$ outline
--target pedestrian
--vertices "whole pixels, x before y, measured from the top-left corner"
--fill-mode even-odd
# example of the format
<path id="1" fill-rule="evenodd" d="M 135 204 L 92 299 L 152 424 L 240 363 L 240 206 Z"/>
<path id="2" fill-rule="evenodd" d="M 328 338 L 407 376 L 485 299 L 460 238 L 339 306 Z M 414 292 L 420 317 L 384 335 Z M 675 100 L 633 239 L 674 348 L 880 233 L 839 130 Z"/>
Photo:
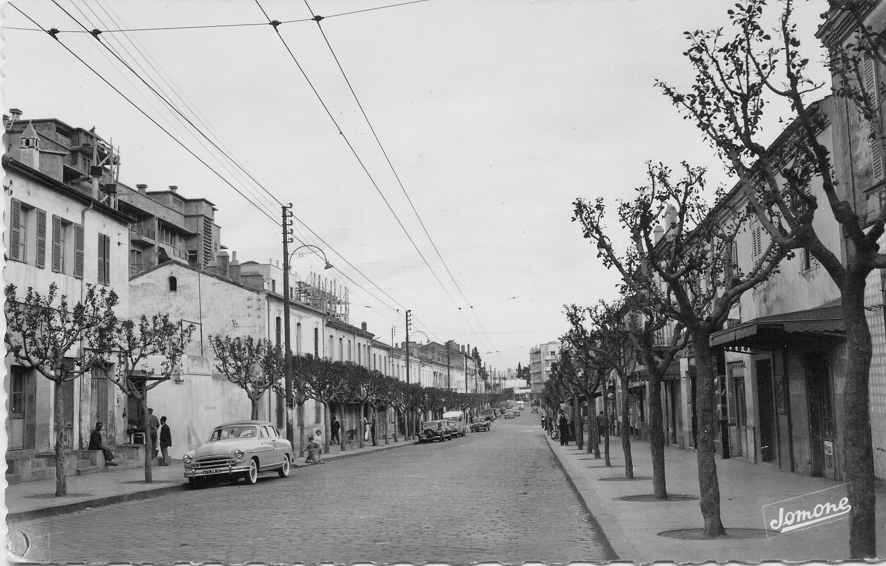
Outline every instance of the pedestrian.
<path id="1" fill-rule="evenodd" d="M 117 463 L 113 462 L 114 456 L 111 450 L 103 446 L 101 431 L 103 426 L 102 422 L 97 422 L 93 431 L 90 436 L 88 447 L 89 450 L 101 450 L 103 453 L 106 466 L 117 466 Z"/>
<path id="2" fill-rule="evenodd" d="M 319 435 L 319 429 L 313 435 L 309 435 L 307 443 L 307 455 L 305 461 L 306 464 L 312 464 L 325 463 L 325 462 L 320 455 L 320 445 L 318 441 Z"/>
<path id="3" fill-rule="evenodd" d="M 160 426 L 159 439 L 161 454 L 161 460 L 159 464 L 161 466 L 168 466 L 170 462 L 169 458 L 168 451 L 172 444 L 171 433 L 170 427 L 168 426 L 166 417 L 162 416 L 160 419 Z"/>
<path id="4" fill-rule="evenodd" d="M 561 445 L 568 445 L 568 432 L 569 424 L 565 412 L 561 410 L 559 416 L 558 423 L 560 442 Z"/>
<path id="5" fill-rule="evenodd" d="M 363 422 L 364 434 L 364 441 L 369 441 L 370 439 L 370 425 L 369 420 L 365 417 L 363 417 L 362 422 Z"/>
<path id="6" fill-rule="evenodd" d="M 152 450 L 152 458 L 156 459 L 158 455 L 158 431 L 160 423 L 157 417 L 153 413 L 153 409 L 148 407 L 149 418 L 148 416 L 149 424 L 149 428 Z"/>
<path id="7" fill-rule="evenodd" d="M 322 455 L 323 447 L 322 434 L 320 429 L 315 429 L 314 435 L 314 439 L 320 448 L 319 451 Z"/>
<path id="8" fill-rule="evenodd" d="M 600 412 L 596 419 L 597 421 L 597 427 L 598 433 L 601 438 L 605 436 L 607 430 L 608 424 L 608 420 L 605 415 L 603 411 Z"/>
<path id="9" fill-rule="evenodd" d="M 376 436 L 376 420 L 374 414 L 370 425 L 370 432 L 372 445 L 375 446 L 377 445 Z"/>
<path id="10" fill-rule="evenodd" d="M 340 432 L 341 424 L 334 415 L 331 423 L 331 442 L 335 445 L 340 444 Z"/>

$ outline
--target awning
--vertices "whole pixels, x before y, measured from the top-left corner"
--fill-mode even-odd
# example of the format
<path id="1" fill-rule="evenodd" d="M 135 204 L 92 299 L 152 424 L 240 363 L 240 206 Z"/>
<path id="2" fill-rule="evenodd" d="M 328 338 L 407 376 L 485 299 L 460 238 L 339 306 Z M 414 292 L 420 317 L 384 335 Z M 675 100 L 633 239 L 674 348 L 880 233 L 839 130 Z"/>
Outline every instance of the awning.
<path id="1" fill-rule="evenodd" d="M 836 342 L 845 338 L 845 323 L 841 305 L 837 301 L 812 309 L 762 317 L 716 332 L 711 336 L 710 343 L 712 347 L 723 347 L 729 349 L 769 350 L 779 348 L 787 344 L 796 345 L 808 344 L 812 346 L 821 345 L 825 342 Z"/>

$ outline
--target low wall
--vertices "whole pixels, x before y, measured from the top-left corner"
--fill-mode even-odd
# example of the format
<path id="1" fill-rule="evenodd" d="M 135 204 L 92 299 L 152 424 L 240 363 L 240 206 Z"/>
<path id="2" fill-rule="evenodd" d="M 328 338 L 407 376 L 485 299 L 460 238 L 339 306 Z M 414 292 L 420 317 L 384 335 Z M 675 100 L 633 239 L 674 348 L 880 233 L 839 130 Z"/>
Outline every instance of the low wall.
<path id="1" fill-rule="evenodd" d="M 30 481 L 55 479 L 55 452 L 39 452 L 32 450 L 19 450 L 17 451 L 8 451 L 6 455 L 7 466 L 6 479 L 9 484 L 13 484 Z M 82 475 L 104 471 L 107 467 L 103 452 L 99 450 L 65 450 L 65 476 Z M 112 448 L 118 468 L 126 469 L 139 468 L 143 467 L 144 459 L 144 446 L 122 444 Z"/>

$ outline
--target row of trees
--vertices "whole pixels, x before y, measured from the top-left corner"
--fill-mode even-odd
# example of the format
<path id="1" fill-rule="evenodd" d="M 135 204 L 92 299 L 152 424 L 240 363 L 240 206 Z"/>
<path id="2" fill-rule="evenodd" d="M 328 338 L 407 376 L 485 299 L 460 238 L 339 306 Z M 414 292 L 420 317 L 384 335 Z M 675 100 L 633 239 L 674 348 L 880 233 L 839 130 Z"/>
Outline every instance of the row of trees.
<path id="1" fill-rule="evenodd" d="M 349 362 L 341 362 L 305 355 L 292 357 L 293 372 L 292 403 L 300 407 L 309 398 L 321 403 L 328 409 L 332 405 L 358 405 L 361 409 L 361 419 L 366 416 L 366 410 L 378 411 L 393 408 L 398 415 L 413 416 L 418 412 L 437 414 L 444 410 L 458 410 L 477 409 L 498 403 L 504 394 L 471 394 L 406 383 L 377 371 Z M 258 418 L 261 400 L 268 391 L 276 394 L 285 402 L 285 356 L 283 350 L 267 339 L 257 339 L 251 337 L 210 336 L 210 343 L 216 358 L 216 369 L 231 382 L 242 388 L 251 402 L 251 418 Z M 298 422 L 299 443 L 304 439 L 303 422 Z M 415 425 L 407 425 L 407 435 L 411 437 L 415 432 Z"/>
<path id="2" fill-rule="evenodd" d="M 705 169 L 683 162 L 677 173 L 662 163 L 647 164 L 645 183 L 616 205 L 614 217 L 628 243 L 622 246 L 607 223 L 610 218 L 604 198 L 576 199 L 572 216 L 604 265 L 618 273 L 620 302 L 590 308 L 568 307 L 570 330 L 564 338 L 577 371 L 561 380 L 559 395 L 578 392 L 591 399 L 600 392 L 599 372 L 614 373 L 624 380 L 620 368 L 625 356 L 605 345 L 610 338 L 630 345 L 632 361 L 645 366 L 650 386 L 650 417 L 655 495 L 666 498 L 659 381 L 676 351 L 688 345 L 696 366 L 697 450 L 700 508 L 707 537 L 725 536 L 714 453 L 715 385 L 711 334 L 723 328 L 729 314 L 744 293 L 770 278 L 788 257 L 803 249 L 822 266 L 839 291 L 845 318 L 847 358 L 843 411 L 839 413 L 844 472 L 851 506 L 849 552 L 852 559 L 875 557 L 874 472 L 869 400 L 869 371 L 873 349 L 863 301 L 867 275 L 874 269 L 886 267 L 886 258 L 878 244 L 886 226 L 886 207 L 869 215 L 859 209 L 847 182 L 840 183 L 829 149 L 830 141 L 822 136 L 830 118 L 809 97 L 823 88 L 808 73 L 809 56 L 802 53 L 792 0 L 780 1 L 770 30 L 767 0 L 741 0 L 727 10 L 728 25 L 717 29 L 686 32 L 686 57 L 695 76 L 685 89 L 658 79 L 655 84 L 684 118 L 694 125 L 720 157 L 728 173 L 740 179 L 740 193 L 709 190 Z M 880 107 L 884 89 L 876 77 L 875 66 L 884 64 L 884 34 L 865 25 L 864 18 L 879 3 L 866 0 L 831 0 L 829 18 L 845 16 L 852 29 L 828 48 L 835 93 L 849 102 L 850 123 L 869 130 L 873 159 L 881 160 L 885 150 Z M 737 238 L 752 222 L 766 232 L 769 241 L 742 271 L 733 259 Z M 787 130 L 775 145 L 767 145 L 763 125 L 774 122 L 772 107 L 788 107 Z M 608 325 L 608 312 L 618 312 L 618 330 Z M 823 226 L 836 226 L 838 238 L 819 233 Z"/>
<path id="3" fill-rule="evenodd" d="M 7 331 L 5 335 L 7 351 L 13 362 L 46 378 L 54 383 L 54 446 L 57 496 L 66 495 L 63 386 L 91 371 L 94 377 L 107 378 L 128 397 L 138 399 L 144 419 L 141 427 L 145 432 L 145 482 L 151 482 L 153 448 L 147 409 L 148 392 L 178 374 L 184 351 L 192 338 L 194 327 L 188 322 L 171 320 L 167 313 L 131 319 L 119 319 L 114 311 L 119 299 L 112 289 L 86 285 L 79 301 L 73 302 L 52 283 L 44 295 L 30 287 L 22 295 L 14 284 L 5 287 Z M 294 401 L 299 405 L 309 398 L 326 404 L 358 404 L 364 409 L 394 408 L 401 416 L 418 412 L 437 413 L 445 409 L 475 409 L 499 403 L 505 394 L 468 394 L 404 383 L 358 365 L 300 356 L 292 359 L 295 378 Z M 264 338 L 211 336 L 210 340 L 216 359 L 216 367 L 227 379 L 244 390 L 251 402 L 251 418 L 257 418 L 260 399 L 269 391 L 284 397 L 285 360 L 281 351 Z"/>
<path id="4" fill-rule="evenodd" d="M 12 284 L 5 287 L 7 331 L 5 335 L 7 353 L 16 363 L 43 376 L 54 383 L 54 409 L 56 496 L 66 495 L 63 385 L 76 380 L 89 371 L 104 376 L 128 396 L 138 400 L 144 419 L 142 425 L 145 432 L 145 481 L 150 483 L 153 448 L 147 409 L 147 392 L 178 373 L 183 353 L 192 336 L 193 326 L 170 320 L 167 314 L 140 317 L 135 320 L 118 319 L 114 309 L 119 301 L 115 292 L 105 287 L 86 285 L 80 300 L 73 304 L 53 282 L 45 295 L 29 287 L 22 296 Z"/>

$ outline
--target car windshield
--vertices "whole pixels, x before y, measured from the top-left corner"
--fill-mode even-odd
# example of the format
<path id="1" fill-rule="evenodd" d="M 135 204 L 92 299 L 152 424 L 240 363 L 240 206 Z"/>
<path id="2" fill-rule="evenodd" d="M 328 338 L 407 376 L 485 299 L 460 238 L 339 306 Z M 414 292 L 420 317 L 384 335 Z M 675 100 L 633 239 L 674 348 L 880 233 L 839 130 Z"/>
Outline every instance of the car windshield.
<path id="1" fill-rule="evenodd" d="M 208 442 L 211 442 L 225 440 L 251 438 L 257 438 L 257 432 L 255 426 L 243 425 L 232 425 L 218 428 L 214 430 Z"/>

